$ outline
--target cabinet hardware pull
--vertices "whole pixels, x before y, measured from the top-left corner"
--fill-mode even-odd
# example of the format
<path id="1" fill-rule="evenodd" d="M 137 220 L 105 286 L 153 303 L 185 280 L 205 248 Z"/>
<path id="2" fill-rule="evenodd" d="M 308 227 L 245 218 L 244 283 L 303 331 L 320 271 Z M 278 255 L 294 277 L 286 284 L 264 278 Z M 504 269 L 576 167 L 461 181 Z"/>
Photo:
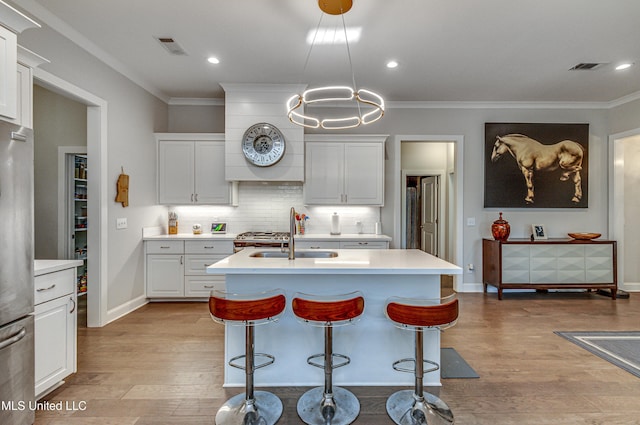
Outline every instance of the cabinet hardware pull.
<path id="1" fill-rule="evenodd" d="M 5 348 L 21 340 L 26 334 L 26 329 L 22 326 L 21 330 L 14 334 L 9 337 L 0 343 L 0 350 Z"/>
<path id="2" fill-rule="evenodd" d="M 196 192 L 195 197 L 195 202 L 198 202 L 198 195 Z"/>
<path id="3" fill-rule="evenodd" d="M 204 288 L 207 289 L 212 289 L 216 286 L 212 285 L 204 285 Z"/>
<path id="4" fill-rule="evenodd" d="M 320 249 L 320 246 L 311 246 L 310 249 Z"/>
<path id="5" fill-rule="evenodd" d="M 160 246 L 161 249 L 168 249 L 171 247 L 169 246 Z"/>
<path id="6" fill-rule="evenodd" d="M 70 314 L 74 312 L 76 308 L 76 301 L 72 298 L 74 297 L 70 297 L 70 299 L 73 303 L 73 307 L 72 307 L 71 311 L 69 311 Z"/>
<path id="7" fill-rule="evenodd" d="M 194 195 L 192 192 L 191 197 L 191 202 L 195 201 L 194 200 Z"/>
<path id="8" fill-rule="evenodd" d="M 368 245 L 368 242 L 359 242 L 359 245 Z"/>
<path id="9" fill-rule="evenodd" d="M 50 286 L 46 288 L 39 288 L 35 291 L 39 292 L 46 291 L 52 289 L 56 287 L 56 284 L 55 283 Z"/>
<path id="10" fill-rule="evenodd" d="M 213 246 L 204 246 L 205 249 L 212 249 L 215 247 Z"/>
<path id="11" fill-rule="evenodd" d="M 183 258 L 185 257 L 181 256 L 180 259 L 180 263 L 182 266 L 183 262 Z"/>

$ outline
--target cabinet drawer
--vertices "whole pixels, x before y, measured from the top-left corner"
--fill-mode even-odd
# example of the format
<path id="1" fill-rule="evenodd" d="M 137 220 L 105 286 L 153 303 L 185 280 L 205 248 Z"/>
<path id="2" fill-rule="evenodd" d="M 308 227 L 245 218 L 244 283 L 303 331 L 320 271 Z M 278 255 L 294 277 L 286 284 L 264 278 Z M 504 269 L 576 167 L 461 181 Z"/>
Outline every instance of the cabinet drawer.
<path id="1" fill-rule="evenodd" d="M 36 305 L 74 292 L 75 288 L 75 268 L 71 268 L 51 273 L 36 276 L 34 280 L 34 305 Z"/>
<path id="2" fill-rule="evenodd" d="M 295 244 L 296 249 L 340 249 L 340 242 L 324 241 L 296 241 Z"/>
<path id="3" fill-rule="evenodd" d="M 340 248 L 343 249 L 386 249 L 388 245 L 387 242 L 377 241 L 347 241 L 343 242 L 340 242 Z"/>
<path id="4" fill-rule="evenodd" d="M 206 255 L 190 254 L 185 256 L 186 257 L 185 272 L 186 275 L 206 275 L 206 267 L 227 257 L 227 255 Z"/>
<path id="5" fill-rule="evenodd" d="M 190 297 L 209 297 L 212 290 L 225 290 L 225 280 L 223 275 L 209 275 L 207 276 L 187 276 L 185 282 L 185 296 Z"/>
<path id="6" fill-rule="evenodd" d="M 180 254 L 184 253 L 184 241 L 146 241 L 146 254 Z"/>
<path id="7" fill-rule="evenodd" d="M 227 254 L 229 255 L 233 253 L 233 240 L 207 240 L 205 241 L 185 241 L 185 252 L 188 254 Z"/>

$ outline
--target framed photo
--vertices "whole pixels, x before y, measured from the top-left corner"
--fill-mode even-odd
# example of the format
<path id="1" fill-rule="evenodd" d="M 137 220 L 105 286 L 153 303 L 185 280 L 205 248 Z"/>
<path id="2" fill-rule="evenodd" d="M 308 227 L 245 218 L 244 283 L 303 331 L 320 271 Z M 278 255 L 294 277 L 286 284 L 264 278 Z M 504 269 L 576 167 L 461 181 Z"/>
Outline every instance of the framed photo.
<path id="1" fill-rule="evenodd" d="M 588 208 L 589 152 L 589 124 L 535 123 L 485 123 L 484 194 L 484 208 Z"/>
<path id="2" fill-rule="evenodd" d="M 531 225 L 532 229 L 532 233 L 534 240 L 544 240 L 548 239 L 548 238 L 545 226 L 541 224 L 533 224 Z"/>

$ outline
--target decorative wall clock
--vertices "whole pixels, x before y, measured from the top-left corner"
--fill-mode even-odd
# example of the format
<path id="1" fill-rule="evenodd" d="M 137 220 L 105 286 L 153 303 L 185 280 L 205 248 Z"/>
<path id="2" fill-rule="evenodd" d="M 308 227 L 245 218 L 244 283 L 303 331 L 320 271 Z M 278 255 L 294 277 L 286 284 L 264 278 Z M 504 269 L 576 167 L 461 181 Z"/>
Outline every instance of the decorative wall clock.
<path id="1" fill-rule="evenodd" d="M 285 140 L 280 130 L 273 125 L 268 123 L 257 123 L 248 128 L 245 132 L 242 139 L 242 149 L 245 156 L 248 161 L 256 166 L 265 167 L 274 165 L 284 156 L 285 150 Z"/>

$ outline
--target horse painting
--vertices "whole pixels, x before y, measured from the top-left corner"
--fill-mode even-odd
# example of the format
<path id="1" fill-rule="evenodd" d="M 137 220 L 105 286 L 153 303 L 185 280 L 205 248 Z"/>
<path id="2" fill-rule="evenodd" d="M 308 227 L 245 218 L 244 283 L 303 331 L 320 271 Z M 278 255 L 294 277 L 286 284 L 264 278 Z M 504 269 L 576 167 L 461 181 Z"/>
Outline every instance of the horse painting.
<path id="1" fill-rule="evenodd" d="M 584 149 L 579 143 L 569 140 L 564 140 L 554 144 L 546 145 L 524 135 L 520 134 L 509 134 L 502 136 L 497 136 L 491 156 L 491 161 L 495 162 L 508 152 L 515 160 L 524 177 L 527 189 L 525 200 L 527 204 L 534 204 L 534 189 L 533 180 L 534 172 L 543 171 L 553 171 L 559 168 L 563 171 L 559 180 L 566 181 L 571 178 L 575 186 L 572 202 L 579 203 L 582 197 L 582 185 L 581 174 Z"/>

